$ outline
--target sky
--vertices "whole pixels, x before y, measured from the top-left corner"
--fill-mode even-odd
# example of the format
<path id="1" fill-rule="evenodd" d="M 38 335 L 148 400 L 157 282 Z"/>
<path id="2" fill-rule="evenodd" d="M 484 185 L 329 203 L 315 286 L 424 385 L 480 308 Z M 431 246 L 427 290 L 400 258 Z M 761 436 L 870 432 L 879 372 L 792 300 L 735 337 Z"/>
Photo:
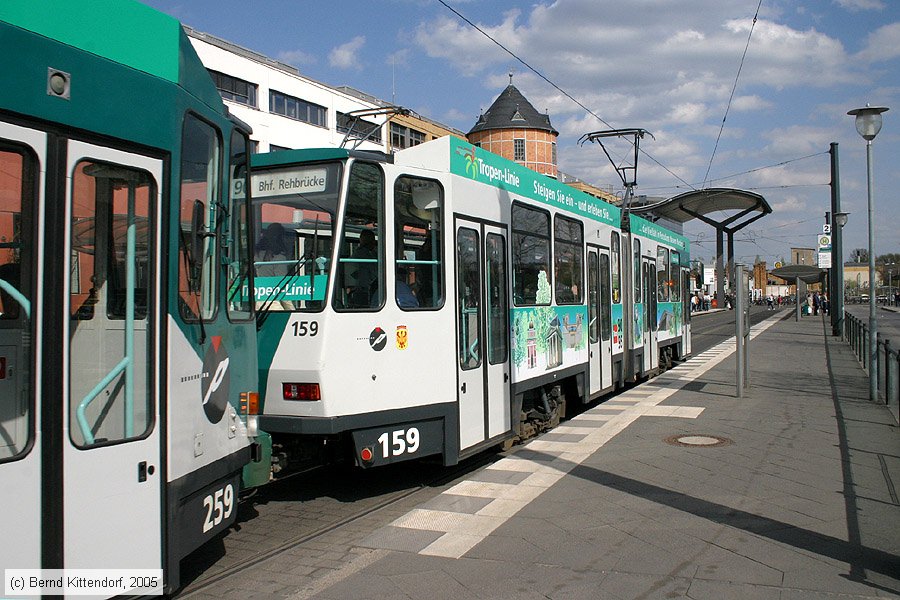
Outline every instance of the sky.
<path id="1" fill-rule="evenodd" d="M 814 247 L 830 206 L 830 143 L 838 143 L 842 211 L 851 213 L 844 234 L 844 260 L 856 248 L 868 248 L 868 210 L 866 146 L 846 111 L 868 105 L 891 107 L 873 144 L 875 255 L 900 252 L 900 0 L 560 0 L 554 1 L 468 0 L 142 0 L 190 26 L 297 67 L 303 75 L 334 86 L 348 85 L 467 133 L 511 80 L 538 111 L 546 111 L 558 132 L 559 170 L 621 194 L 623 183 L 598 145 L 577 143 L 584 133 L 615 128 L 643 128 L 652 134 L 641 141 L 635 193 L 664 198 L 703 187 L 735 187 L 764 195 L 774 212 L 736 233 L 735 257 L 742 262 L 790 260 L 790 247 Z M 711 261 L 715 251 L 715 231 L 696 220 L 684 226 L 694 257 Z M 628 142 L 611 140 L 608 146 L 619 167 L 632 162 Z"/>

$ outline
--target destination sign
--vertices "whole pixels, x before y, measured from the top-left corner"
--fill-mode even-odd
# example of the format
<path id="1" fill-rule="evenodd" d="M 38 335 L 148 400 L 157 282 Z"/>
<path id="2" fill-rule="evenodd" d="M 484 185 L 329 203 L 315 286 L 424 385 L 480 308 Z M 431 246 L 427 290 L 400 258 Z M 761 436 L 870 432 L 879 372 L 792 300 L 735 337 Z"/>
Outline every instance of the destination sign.
<path id="1" fill-rule="evenodd" d="M 270 197 L 298 194 L 319 193 L 326 191 L 328 179 L 326 167 L 307 167 L 287 170 L 258 172 L 251 175 L 251 191 L 253 198 Z M 235 180 L 233 196 L 239 199 L 245 197 L 243 187 L 243 180 Z"/>

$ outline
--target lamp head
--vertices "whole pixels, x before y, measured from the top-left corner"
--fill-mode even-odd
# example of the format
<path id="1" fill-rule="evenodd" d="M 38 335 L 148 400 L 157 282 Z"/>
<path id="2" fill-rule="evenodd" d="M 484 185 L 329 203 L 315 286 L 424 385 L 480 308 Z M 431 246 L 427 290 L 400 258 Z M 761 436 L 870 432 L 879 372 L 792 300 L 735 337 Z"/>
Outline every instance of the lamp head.
<path id="1" fill-rule="evenodd" d="M 845 226 L 848 220 L 849 213 L 843 212 L 836 212 L 833 216 L 834 222 L 836 226 L 841 227 Z"/>
<path id="2" fill-rule="evenodd" d="M 882 118 L 881 113 L 888 111 L 888 107 L 872 107 L 868 105 L 864 108 L 860 108 L 851 110 L 846 114 L 855 116 L 855 123 L 857 131 L 865 140 L 870 141 L 876 137 L 882 126 Z"/>

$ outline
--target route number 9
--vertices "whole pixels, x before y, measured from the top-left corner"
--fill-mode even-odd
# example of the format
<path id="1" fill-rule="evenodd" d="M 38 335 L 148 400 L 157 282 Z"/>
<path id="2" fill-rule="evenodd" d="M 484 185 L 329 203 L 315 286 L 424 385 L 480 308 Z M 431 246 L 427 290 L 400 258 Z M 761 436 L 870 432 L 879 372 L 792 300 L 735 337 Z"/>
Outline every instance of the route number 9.
<path id="1" fill-rule="evenodd" d="M 419 449 L 420 439 L 419 429 L 412 427 L 406 430 L 396 430 L 389 433 L 385 432 L 378 437 L 377 442 L 381 445 L 382 458 L 387 458 L 391 456 L 399 456 L 407 453 L 410 454 L 414 453 Z"/>
<path id="2" fill-rule="evenodd" d="M 203 504 L 206 509 L 206 517 L 202 527 L 205 534 L 230 516 L 234 507 L 234 490 L 232 484 L 228 483 L 223 489 L 219 489 L 204 498 Z"/>

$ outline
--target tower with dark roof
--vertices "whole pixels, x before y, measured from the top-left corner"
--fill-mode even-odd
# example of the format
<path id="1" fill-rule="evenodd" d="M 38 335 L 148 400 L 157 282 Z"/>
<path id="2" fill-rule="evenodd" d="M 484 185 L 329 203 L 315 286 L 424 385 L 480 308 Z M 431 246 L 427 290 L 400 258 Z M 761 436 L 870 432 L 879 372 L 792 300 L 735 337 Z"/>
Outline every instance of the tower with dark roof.
<path id="1" fill-rule="evenodd" d="M 558 132 L 552 126 L 548 115 L 539 113 L 512 83 L 512 74 L 510 74 L 510 84 L 484 113 L 480 115 L 475 125 L 467 134 L 468 142 L 554 178 L 558 177 L 556 143 Z"/>

